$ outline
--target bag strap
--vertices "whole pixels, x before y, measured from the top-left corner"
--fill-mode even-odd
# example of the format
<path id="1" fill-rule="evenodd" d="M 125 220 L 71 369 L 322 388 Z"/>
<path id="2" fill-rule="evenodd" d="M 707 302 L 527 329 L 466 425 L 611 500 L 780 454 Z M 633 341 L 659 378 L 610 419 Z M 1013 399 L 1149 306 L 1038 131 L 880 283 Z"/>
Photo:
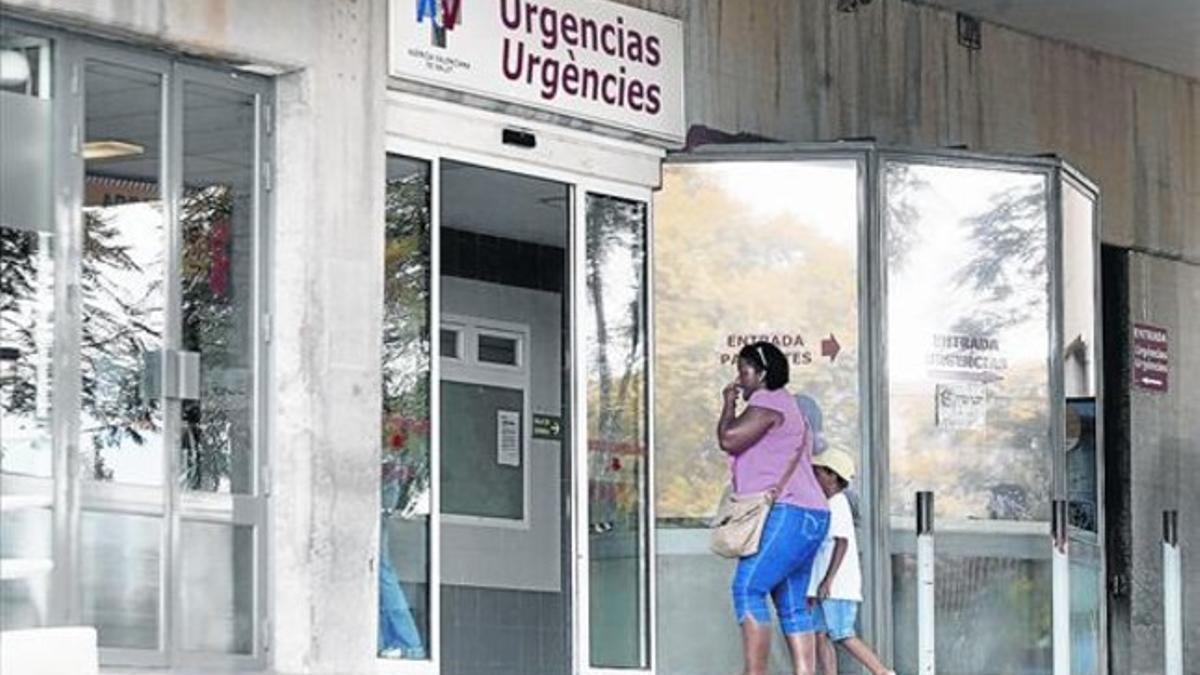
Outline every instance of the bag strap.
<path id="1" fill-rule="evenodd" d="M 772 498 L 773 500 L 780 495 L 792 477 L 798 465 L 803 453 L 804 446 L 802 443 L 798 448 L 793 458 L 790 462 L 788 467 L 781 479 L 772 490 Z"/>

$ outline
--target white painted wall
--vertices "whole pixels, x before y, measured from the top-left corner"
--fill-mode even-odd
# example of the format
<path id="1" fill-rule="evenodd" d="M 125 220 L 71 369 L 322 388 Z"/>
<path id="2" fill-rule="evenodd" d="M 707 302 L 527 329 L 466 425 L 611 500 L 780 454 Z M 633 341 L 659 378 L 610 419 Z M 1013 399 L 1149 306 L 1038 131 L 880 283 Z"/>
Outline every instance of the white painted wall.
<path id="1" fill-rule="evenodd" d="M 527 530 L 490 526 L 444 524 L 442 530 L 442 580 L 443 584 L 554 592 L 561 591 L 561 513 L 562 509 L 561 454 L 568 445 L 559 442 L 533 439 L 526 458 L 530 463 L 530 522 Z M 562 296 L 558 294 L 445 276 L 441 282 L 442 313 L 523 324 L 529 326 L 531 343 L 531 407 L 534 414 L 562 415 L 561 326 Z M 442 424 L 453 423 L 453 412 L 442 410 Z"/>

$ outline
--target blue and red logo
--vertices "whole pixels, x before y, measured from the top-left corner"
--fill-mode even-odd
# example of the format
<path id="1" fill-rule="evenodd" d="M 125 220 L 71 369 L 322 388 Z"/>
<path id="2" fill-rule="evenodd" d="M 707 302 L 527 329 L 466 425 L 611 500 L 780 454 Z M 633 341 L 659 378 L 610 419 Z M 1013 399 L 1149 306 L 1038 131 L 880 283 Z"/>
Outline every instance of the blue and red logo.
<path id="1" fill-rule="evenodd" d="M 431 24 L 431 42 L 433 46 L 442 48 L 446 47 L 446 34 L 456 26 L 461 24 L 461 12 L 463 0 L 416 0 L 417 6 L 417 23 L 423 23 L 428 18 Z"/>

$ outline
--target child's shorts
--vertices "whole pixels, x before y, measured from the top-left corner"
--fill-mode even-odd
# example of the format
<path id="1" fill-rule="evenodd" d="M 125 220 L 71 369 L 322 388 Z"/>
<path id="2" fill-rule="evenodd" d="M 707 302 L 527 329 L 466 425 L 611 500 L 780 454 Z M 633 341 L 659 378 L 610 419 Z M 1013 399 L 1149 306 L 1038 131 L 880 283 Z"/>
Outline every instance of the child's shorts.
<path id="1" fill-rule="evenodd" d="M 814 612 L 818 626 L 817 630 L 828 634 L 829 638 L 836 642 L 851 638 L 856 636 L 856 624 L 857 612 L 859 603 L 857 601 L 836 599 L 827 599 L 819 603 L 819 610 Z"/>

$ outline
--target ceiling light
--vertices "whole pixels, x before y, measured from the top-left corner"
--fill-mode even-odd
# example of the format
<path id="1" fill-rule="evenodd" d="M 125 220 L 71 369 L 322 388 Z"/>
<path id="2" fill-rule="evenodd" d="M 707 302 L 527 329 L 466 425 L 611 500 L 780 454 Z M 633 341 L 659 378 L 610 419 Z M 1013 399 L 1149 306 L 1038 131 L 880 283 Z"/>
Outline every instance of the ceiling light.
<path id="1" fill-rule="evenodd" d="M 135 156 L 144 154 L 144 146 L 134 143 L 116 140 L 99 140 L 85 142 L 83 150 L 83 156 L 85 160 L 96 160 Z"/>

